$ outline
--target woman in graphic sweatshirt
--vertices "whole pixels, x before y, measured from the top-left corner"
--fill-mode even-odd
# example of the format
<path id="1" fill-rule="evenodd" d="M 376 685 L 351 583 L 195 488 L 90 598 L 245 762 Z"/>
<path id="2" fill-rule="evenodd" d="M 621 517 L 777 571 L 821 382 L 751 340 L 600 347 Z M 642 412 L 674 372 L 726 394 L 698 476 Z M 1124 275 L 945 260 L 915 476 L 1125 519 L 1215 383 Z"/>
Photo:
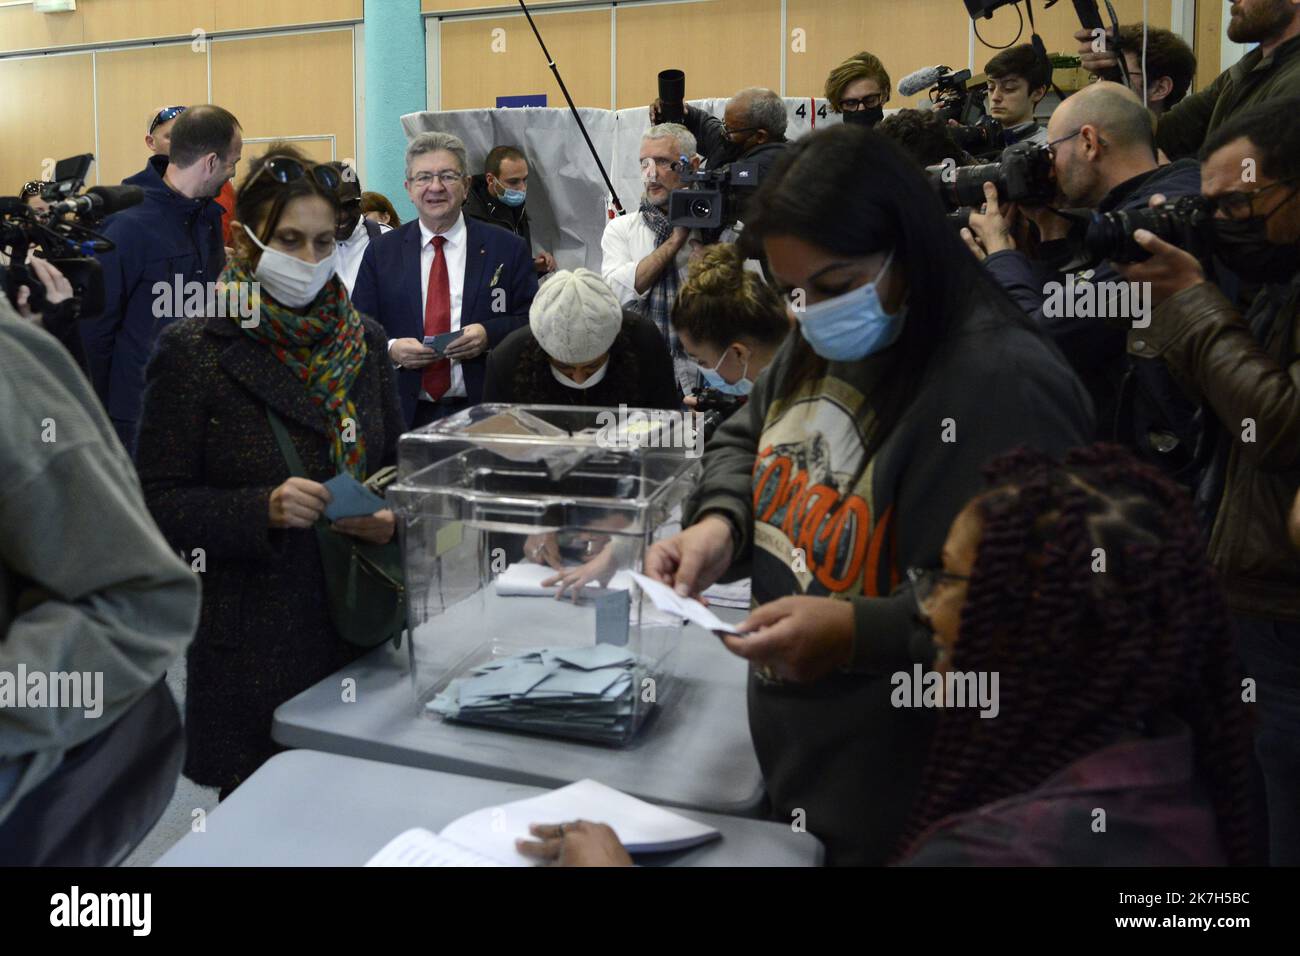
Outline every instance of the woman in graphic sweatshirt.
<path id="1" fill-rule="evenodd" d="M 933 710 L 891 706 L 891 674 L 932 663 L 933 645 L 902 582 L 904 568 L 935 567 L 952 518 L 981 486 L 980 468 L 996 454 L 1022 443 L 1052 454 L 1086 442 L 1092 428 L 1092 408 L 1083 388 L 1058 351 L 986 275 L 952 228 L 924 175 L 893 143 L 869 130 L 836 127 L 800 140 L 760 186 L 744 236 L 761 241 L 771 273 L 787 294 L 799 326 L 755 385 L 750 402 L 721 427 L 704 453 L 704 476 L 680 534 L 661 543 L 646 557 L 647 573 L 696 596 L 739 560 L 752 559 L 754 612 L 728 647 L 751 662 L 749 701 L 751 730 L 776 818 L 799 819 L 825 842 L 832 864 L 874 864 L 888 859 L 915 797 L 933 724 Z"/>

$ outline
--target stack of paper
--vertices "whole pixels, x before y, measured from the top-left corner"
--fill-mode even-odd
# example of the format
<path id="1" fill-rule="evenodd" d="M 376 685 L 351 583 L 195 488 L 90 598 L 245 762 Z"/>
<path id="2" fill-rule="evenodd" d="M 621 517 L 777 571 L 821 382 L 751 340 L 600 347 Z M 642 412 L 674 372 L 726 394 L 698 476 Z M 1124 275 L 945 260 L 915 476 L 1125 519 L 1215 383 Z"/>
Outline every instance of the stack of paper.
<path id="1" fill-rule="evenodd" d="M 535 650 L 492 661 L 449 683 L 446 689 L 427 703 L 427 709 L 450 719 L 534 732 L 620 741 L 630 732 L 633 716 L 637 657 L 623 648 L 605 643 L 591 646 Z"/>
<path id="2" fill-rule="evenodd" d="M 515 839 L 535 840 L 528 828 L 533 823 L 562 823 L 580 819 L 609 824 L 631 855 L 676 851 L 693 847 L 720 838 L 719 832 L 710 826 L 634 798 L 592 780 L 585 780 L 541 795 L 495 807 L 486 807 L 449 823 L 438 835 L 419 827 L 399 834 L 367 862 L 365 866 L 535 866 L 536 861 L 520 854 L 515 847 Z"/>

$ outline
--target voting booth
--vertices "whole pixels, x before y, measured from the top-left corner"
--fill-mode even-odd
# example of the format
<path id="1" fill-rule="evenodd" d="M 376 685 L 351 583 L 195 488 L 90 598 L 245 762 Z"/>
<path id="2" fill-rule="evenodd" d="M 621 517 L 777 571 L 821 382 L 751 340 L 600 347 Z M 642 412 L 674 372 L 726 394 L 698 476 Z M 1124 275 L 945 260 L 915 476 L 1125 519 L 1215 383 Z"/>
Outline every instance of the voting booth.
<path id="1" fill-rule="evenodd" d="M 416 707 L 429 718 L 620 745 L 628 743 L 657 707 L 671 706 L 674 654 L 684 626 L 681 618 L 658 610 L 635 579 L 650 544 L 679 530 L 682 503 L 697 483 L 703 438 L 694 416 L 661 411 L 485 404 L 401 436 L 398 479 L 387 495 L 400 516 L 408 601 L 409 650 Z M 568 585 L 557 598 L 557 580 Z"/>

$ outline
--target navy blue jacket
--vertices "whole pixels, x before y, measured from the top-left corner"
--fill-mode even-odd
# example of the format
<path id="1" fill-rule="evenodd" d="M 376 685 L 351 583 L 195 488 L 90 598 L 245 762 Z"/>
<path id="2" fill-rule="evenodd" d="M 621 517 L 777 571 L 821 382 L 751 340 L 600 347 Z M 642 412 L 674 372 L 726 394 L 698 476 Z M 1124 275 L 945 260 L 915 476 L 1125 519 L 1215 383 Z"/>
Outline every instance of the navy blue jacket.
<path id="1" fill-rule="evenodd" d="M 489 349 L 499 345 L 509 333 L 527 324 L 528 311 L 538 286 L 530 251 L 523 240 L 501 228 L 466 216 L 467 250 L 461 312 L 461 327 L 477 323 L 486 327 Z M 363 257 L 351 300 L 357 310 L 379 322 L 391 338 L 424 338 L 424 306 L 420 265 L 421 230 L 417 218 L 369 243 Z M 400 370 L 398 377 L 398 393 L 407 427 L 413 424 L 423 370 Z M 480 403 L 486 371 L 486 353 L 463 363 L 464 380 L 469 403 Z M 504 289 L 505 297 L 493 295 L 496 288 Z"/>
<path id="2" fill-rule="evenodd" d="M 104 273 L 106 307 L 100 318 L 82 323 L 82 333 L 91 380 L 128 449 L 132 449 L 144 391 L 144 371 L 161 330 L 182 316 L 169 307 L 173 300 L 154 295 L 156 282 L 173 288 L 179 274 L 181 283 L 216 281 L 225 262 L 221 225 L 222 208 L 211 198 L 189 199 L 169 188 L 163 180 L 168 158 L 155 155 L 144 170 L 123 182 L 141 187 L 146 195 L 141 203 L 110 216 L 99 231 L 116 245 L 114 250 L 98 256 Z"/>
<path id="3" fill-rule="evenodd" d="M 1200 463 L 1195 460 L 1201 427 L 1196 405 L 1181 392 L 1162 363 L 1126 355 L 1126 330 L 1118 324 L 1108 324 L 1098 317 L 1045 316 L 1046 282 L 1066 283 L 1066 274 L 1043 269 L 1018 250 L 995 252 L 984 261 L 990 273 L 1054 340 L 1091 393 L 1098 412 L 1098 439 L 1125 444 L 1190 487 L 1196 484 Z M 1098 204 L 1098 212 L 1145 209 L 1154 194 L 1164 194 L 1168 199 L 1201 194 L 1201 166 L 1193 159 L 1181 159 L 1119 185 Z M 1075 273 L 1075 281 L 1099 284 L 1124 281 L 1108 260 L 1091 270 Z M 1172 448 L 1165 445 L 1170 434 L 1178 440 Z"/>

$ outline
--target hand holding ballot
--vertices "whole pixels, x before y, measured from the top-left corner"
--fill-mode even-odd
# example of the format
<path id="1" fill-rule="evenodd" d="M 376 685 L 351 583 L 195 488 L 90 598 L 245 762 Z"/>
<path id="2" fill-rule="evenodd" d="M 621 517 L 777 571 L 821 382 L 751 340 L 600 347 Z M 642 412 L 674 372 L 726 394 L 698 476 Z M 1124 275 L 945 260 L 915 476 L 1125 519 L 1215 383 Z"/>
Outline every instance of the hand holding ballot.
<path id="1" fill-rule="evenodd" d="M 702 519 L 669 538 L 655 543 L 647 553 L 644 564 L 646 576 L 672 588 L 683 597 L 697 598 L 726 572 L 733 559 L 733 541 L 729 521 L 717 514 L 706 514 Z"/>
<path id="2" fill-rule="evenodd" d="M 852 601 L 825 597 L 791 596 L 761 605 L 736 627 L 736 635 L 722 635 L 723 642 L 732 653 L 748 660 L 774 678 L 795 682 L 811 682 L 848 665 L 851 658 L 854 634 L 854 610 Z"/>

